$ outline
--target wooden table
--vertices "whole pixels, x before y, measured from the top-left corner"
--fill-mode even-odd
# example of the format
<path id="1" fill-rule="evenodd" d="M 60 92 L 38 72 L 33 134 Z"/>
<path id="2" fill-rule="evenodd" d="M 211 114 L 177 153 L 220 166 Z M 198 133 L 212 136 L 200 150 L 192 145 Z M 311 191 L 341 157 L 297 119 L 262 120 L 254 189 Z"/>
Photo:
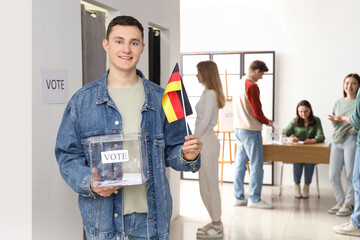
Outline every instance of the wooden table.
<path id="1" fill-rule="evenodd" d="M 278 161 L 284 163 L 308 163 L 315 164 L 316 172 L 316 177 L 318 197 L 320 197 L 319 185 L 318 176 L 318 171 L 317 164 L 329 164 L 330 152 L 331 147 L 327 144 L 323 143 L 313 144 L 284 144 L 280 145 L 276 144 L 268 144 L 264 143 L 263 146 L 264 157 L 264 161 Z M 281 196 L 282 190 L 283 166 L 283 164 L 281 168 L 280 185 L 280 191 L 279 196 Z"/>

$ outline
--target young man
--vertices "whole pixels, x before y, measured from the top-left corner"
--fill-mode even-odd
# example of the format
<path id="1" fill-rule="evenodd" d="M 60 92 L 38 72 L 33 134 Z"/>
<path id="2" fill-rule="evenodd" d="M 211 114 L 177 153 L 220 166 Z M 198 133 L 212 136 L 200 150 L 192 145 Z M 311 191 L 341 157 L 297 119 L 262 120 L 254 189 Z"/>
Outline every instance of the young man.
<path id="1" fill-rule="evenodd" d="M 170 124 L 166 119 L 162 106 L 163 89 L 145 78 L 141 71 L 136 69 L 137 64 L 144 49 L 143 36 L 143 27 L 135 18 L 128 16 L 120 16 L 113 19 L 108 27 L 106 37 L 103 41 L 103 46 L 109 57 L 109 69 L 102 78 L 83 87 L 71 98 L 65 110 L 57 138 L 55 152 L 62 177 L 79 196 L 79 206 L 88 240 L 123 240 L 127 235 L 130 239 L 169 239 L 169 229 L 172 210 L 172 200 L 166 175 L 165 167 L 169 166 L 177 170 L 196 172 L 200 166 L 200 159 L 199 155 L 202 143 L 196 136 L 190 135 L 186 136 L 185 120 L 181 119 Z M 147 132 L 147 145 L 149 177 L 145 184 L 135 186 L 121 187 L 93 188 L 91 184 L 91 173 L 88 149 L 88 137 L 124 133 L 140 133 Z"/>
<path id="2" fill-rule="evenodd" d="M 273 208 L 272 204 L 267 203 L 261 200 L 261 193 L 263 178 L 263 151 L 261 129 L 262 131 L 262 124 L 273 127 L 273 122 L 265 117 L 262 111 L 262 106 L 260 100 L 260 92 L 256 82 L 263 77 L 263 74 L 269 70 L 264 62 L 256 60 L 257 61 L 252 62 L 248 70 L 248 75 L 246 76 L 239 82 L 237 95 L 233 99 L 234 123 L 235 133 L 237 140 L 237 150 L 235 168 L 235 178 L 234 182 L 235 194 L 235 198 L 234 205 L 238 206 L 247 205 L 248 207 L 259 208 Z M 243 185 L 246 169 L 246 165 L 249 158 L 250 162 L 249 201 L 245 198 Z"/>

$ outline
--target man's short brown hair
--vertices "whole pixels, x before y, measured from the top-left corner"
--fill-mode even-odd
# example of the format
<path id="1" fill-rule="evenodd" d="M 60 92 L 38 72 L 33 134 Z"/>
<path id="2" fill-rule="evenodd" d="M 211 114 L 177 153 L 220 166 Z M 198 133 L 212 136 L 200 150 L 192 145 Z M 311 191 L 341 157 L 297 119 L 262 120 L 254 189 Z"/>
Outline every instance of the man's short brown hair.
<path id="1" fill-rule="evenodd" d="M 268 72 L 269 70 L 264 62 L 259 60 L 256 60 L 254 61 L 250 64 L 249 69 L 252 69 L 250 70 L 254 71 L 258 69 L 261 71 L 259 72 Z"/>
<path id="2" fill-rule="evenodd" d="M 113 27 L 117 25 L 126 26 L 133 26 L 137 27 L 140 31 L 142 36 L 142 42 L 144 38 L 144 31 L 143 27 L 139 21 L 133 17 L 132 16 L 128 16 L 122 15 L 123 16 L 118 16 L 113 19 L 109 24 L 107 30 L 106 36 L 106 40 L 109 40 L 109 36 L 111 32 Z"/>

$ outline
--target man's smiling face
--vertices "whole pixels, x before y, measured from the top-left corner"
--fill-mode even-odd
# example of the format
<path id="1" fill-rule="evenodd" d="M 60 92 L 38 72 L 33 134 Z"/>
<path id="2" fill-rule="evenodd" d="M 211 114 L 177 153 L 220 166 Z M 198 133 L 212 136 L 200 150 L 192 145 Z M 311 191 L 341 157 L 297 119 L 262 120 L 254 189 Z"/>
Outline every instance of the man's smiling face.
<path id="1" fill-rule="evenodd" d="M 141 32 L 136 26 L 127 26 L 117 25 L 113 27 L 108 40 L 105 39 L 103 42 L 103 46 L 109 57 L 110 69 L 114 68 L 121 71 L 126 72 L 136 71 L 136 67 L 140 59 L 140 55 L 141 55 L 144 49 L 144 45 L 142 37 Z"/>

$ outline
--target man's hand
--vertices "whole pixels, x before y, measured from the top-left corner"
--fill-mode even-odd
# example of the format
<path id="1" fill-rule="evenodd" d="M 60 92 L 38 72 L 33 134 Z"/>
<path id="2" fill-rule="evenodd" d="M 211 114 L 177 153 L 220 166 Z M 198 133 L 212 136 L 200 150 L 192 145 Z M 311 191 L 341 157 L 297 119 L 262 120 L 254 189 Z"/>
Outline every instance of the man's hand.
<path id="1" fill-rule="evenodd" d="M 268 126 L 272 128 L 272 132 L 273 130 L 274 132 L 275 128 L 273 124 L 273 121 L 271 120 L 270 119 L 267 125 Z"/>
<path id="2" fill-rule="evenodd" d="M 184 159 L 190 161 L 196 159 L 197 157 L 200 153 L 203 144 L 197 136 L 193 135 L 189 135 L 185 137 L 185 141 L 186 140 L 182 148 Z"/>
<path id="3" fill-rule="evenodd" d="M 90 183 L 91 190 L 99 195 L 104 197 L 108 197 L 112 195 L 114 191 L 115 191 L 121 188 L 122 187 L 111 187 L 97 188 L 93 188 L 92 184 L 93 184 L 91 180 Z M 97 181 L 98 180 L 100 179 L 98 175 L 97 169 L 94 167 L 92 170 L 93 176 L 93 180 Z"/>

